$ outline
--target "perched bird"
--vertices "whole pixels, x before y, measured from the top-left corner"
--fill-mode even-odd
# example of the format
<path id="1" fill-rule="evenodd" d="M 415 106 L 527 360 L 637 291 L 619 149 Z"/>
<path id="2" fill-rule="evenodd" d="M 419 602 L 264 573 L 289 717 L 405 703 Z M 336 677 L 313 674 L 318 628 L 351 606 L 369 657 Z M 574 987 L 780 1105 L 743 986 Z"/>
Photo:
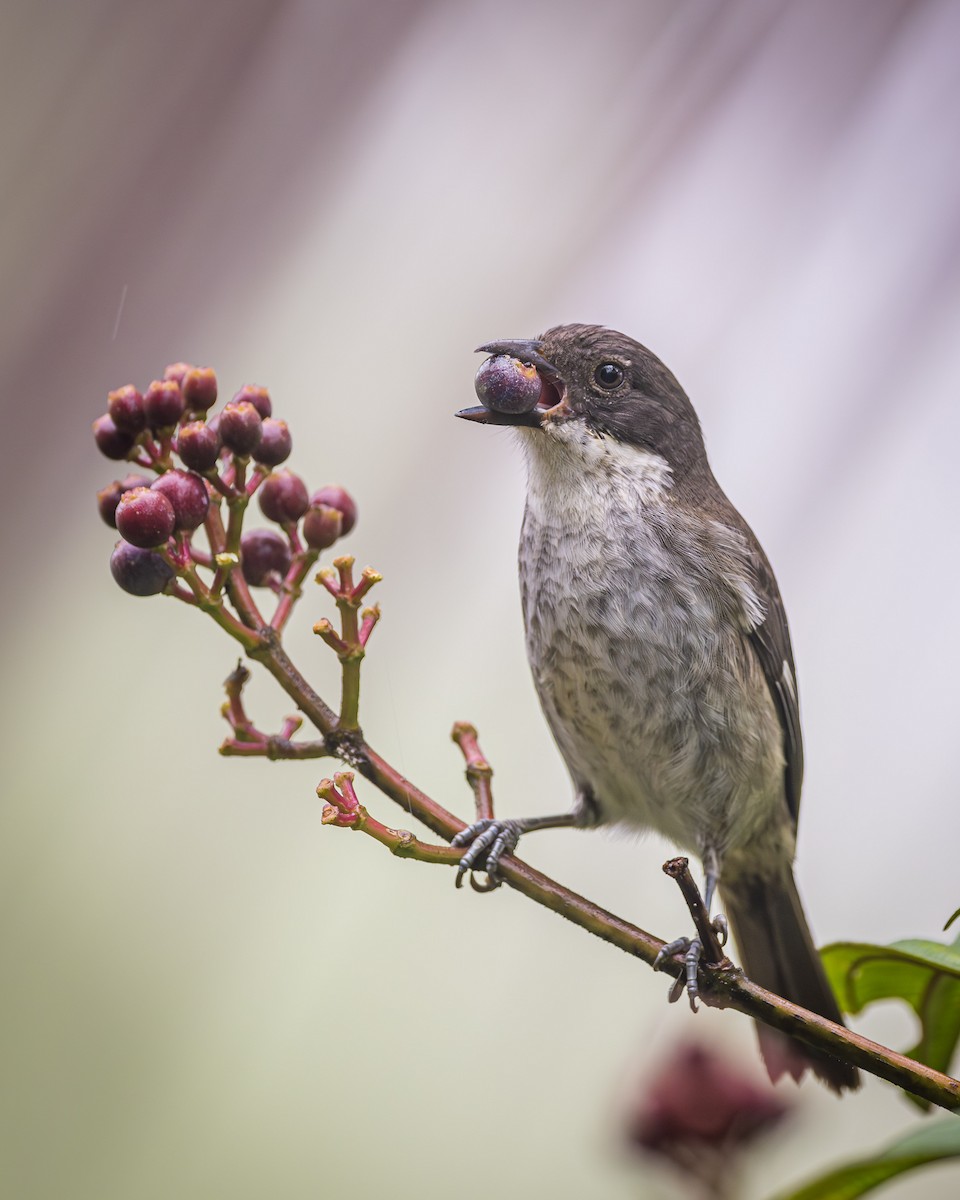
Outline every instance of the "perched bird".
<path id="1" fill-rule="evenodd" d="M 785 612 L 770 564 L 752 531 L 719 487 L 709 467 L 697 414 L 673 374 L 654 354 L 627 336 L 598 326 L 566 324 L 534 340 L 496 342 L 479 348 L 498 364 L 516 362 L 519 402 L 502 402 L 502 377 L 495 377 L 492 404 L 457 414 L 473 421 L 517 427 L 526 456 L 529 482 L 518 557 L 528 659 L 544 713 L 574 783 L 574 810 L 554 817 L 478 821 L 454 840 L 465 849 L 459 872 L 482 867 L 496 883 L 499 859 L 514 850 L 521 834 L 535 829 L 617 823 L 656 831 L 702 859 L 708 911 L 718 886 L 749 979 L 837 1023 L 842 1018 L 811 937 L 792 873 L 803 764 L 795 670 Z M 788 1071 L 797 1080 L 807 1066 L 837 1091 L 859 1085 L 857 1070 L 765 1026 L 758 1026 L 761 1050 L 772 1079 Z M 682 938 L 666 949 L 685 954 L 692 998 L 701 948 L 699 940 Z M 532 369 L 540 379 L 537 396 L 527 400 Z"/>

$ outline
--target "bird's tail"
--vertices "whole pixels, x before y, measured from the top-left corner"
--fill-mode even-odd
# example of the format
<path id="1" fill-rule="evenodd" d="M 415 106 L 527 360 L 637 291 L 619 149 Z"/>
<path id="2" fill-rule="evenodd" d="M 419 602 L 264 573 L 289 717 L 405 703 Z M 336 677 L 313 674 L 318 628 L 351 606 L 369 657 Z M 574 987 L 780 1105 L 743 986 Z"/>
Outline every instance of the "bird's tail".
<path id="1" fill-rule="evenodd" d="M 721 898 L 735 937 L 746 976 L 755 983 L 811 1011 L 842 1025 L 842 1017 L 811 935 L 790 868 L 770 880 L 746 875 L 725 878 L 721 884 Z M 859 1072 L 851 1065 L 812 1048 L 768 1026 L 758 1023 L 759 1048 L 772 1081 L 787 1073 L 798 1081 L 807 1067 L 836 1092 L 859 1087 Z"/>

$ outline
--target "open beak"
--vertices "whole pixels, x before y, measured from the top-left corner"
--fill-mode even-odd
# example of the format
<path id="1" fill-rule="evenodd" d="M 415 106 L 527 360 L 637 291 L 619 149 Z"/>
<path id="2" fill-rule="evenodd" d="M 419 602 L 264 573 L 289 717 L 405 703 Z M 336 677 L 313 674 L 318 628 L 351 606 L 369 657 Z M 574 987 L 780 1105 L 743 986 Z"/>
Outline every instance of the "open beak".
<path id="1" fill-rule="evenodd" d="M 541 355 L 541 342 L 535 339 L 525 340 L 510 340 L 487 343 L 477 348 L 477 353 L 484 353 L 490 356 L 507 355 L 535 368 L 543 386 L 541 398 L 533 410 L 516 414 L 495 412 L 481 406 L 470 407 L 457 412 L 455 416 L 471 421 L 494 425 L 524 426 L 538 428 L 542 425 L 541 416 L 563 401 L 565 388 L 556 367 Z"/>

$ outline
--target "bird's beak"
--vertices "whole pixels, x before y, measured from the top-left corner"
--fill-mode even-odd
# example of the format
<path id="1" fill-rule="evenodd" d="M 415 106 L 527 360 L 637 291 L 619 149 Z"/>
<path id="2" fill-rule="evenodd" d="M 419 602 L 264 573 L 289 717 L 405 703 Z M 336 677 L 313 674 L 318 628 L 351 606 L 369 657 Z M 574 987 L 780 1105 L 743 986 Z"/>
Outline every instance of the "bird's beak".
<path id="1" fill-rule="evenodd" d="M 540 428 L 542 424 L 541 417 L 563 401 L 565 387 L 556 367 L 542 356 L 542 344 L 536 339 L 491 342 L 478 347 L 476 352 L 492 356 L 508 355 L 534 367 L 543 384 L 543 393 L 541 399 L 532 411 L 514 414 L 494 412 L 480 405 L 458 411 L 455 415 L 461 418 L 479 423 Z"/>

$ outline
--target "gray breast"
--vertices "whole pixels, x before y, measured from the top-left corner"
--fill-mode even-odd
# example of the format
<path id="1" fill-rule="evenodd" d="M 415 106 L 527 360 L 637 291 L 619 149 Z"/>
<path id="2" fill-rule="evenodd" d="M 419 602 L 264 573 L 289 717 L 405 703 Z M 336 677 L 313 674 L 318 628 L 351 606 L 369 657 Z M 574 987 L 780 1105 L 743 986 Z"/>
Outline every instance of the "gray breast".
<path id="1" fill-rule="evenodd" d="M 673 502 L 664 462 L 631 450 L 625 462 L 600 458 L 598 470 L 570 471 L 533 459 L 520 548 L 520 576 L 528 654 L 542 707 L 575 783 L 591 787 L 605 819 L 652 828 L 691 850 L 701 851 L 707 841 L 721 851 L 756 837 L 780 812 L 783 783 L 782 735 L 770 693 L 744 633 L 759 618 L 739 534 L 722 527 L 693 521 Z"/>

